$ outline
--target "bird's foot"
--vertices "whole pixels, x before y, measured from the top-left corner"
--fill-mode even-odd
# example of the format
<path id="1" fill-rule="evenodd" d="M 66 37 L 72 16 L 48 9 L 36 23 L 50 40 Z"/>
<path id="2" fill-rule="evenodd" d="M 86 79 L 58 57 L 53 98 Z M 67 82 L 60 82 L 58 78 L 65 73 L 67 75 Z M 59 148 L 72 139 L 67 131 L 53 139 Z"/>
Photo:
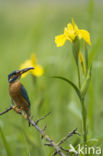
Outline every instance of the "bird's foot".
<path id="1" fill-rule="evenodd" d="M 22 109 L 23 111 L 23 107 L 21 107 L 15 111 L 17 111 L 18 114 Z"/>

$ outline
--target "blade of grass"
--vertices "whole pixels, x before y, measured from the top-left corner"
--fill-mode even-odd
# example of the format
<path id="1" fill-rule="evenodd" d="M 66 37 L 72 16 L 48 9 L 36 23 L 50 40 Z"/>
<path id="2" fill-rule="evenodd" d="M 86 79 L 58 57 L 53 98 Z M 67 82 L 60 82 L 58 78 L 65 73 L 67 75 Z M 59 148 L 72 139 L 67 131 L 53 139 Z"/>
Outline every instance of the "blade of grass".
<path id="1" fill-rule="evenodd" d="M 3 132 L 2 128 L 0 126 L 0 132 L 2 140 L 4 144 L 5 149 L 7 154 L 7 156 L 11 156 L 12 155 L 10 150 L 9 145 Z"/>
<path id="2" fill-rule="evenodd" d="M 90 52 L 89 59 L 89 66 L 91 63 L 95 58 L 98 51 L 99 46 L 100 48 L 101 41 L 101 37 L 99 37 L 96 42 L 92 48 Z"/>
<path id="3" fill-rule="evenodd" d="M 88 27 L 90 28 L 88 28 L 90 32 L 91 30 L 91 25 L 93 17 L 94 5 L 94 0 L 89 0 L 88 5 L 88 13 L 89 17 L 88 18 Z"/>
<path id="4" fill-rule="evenodd" d="M 91 80 L 90 84 L 89 91 L 90 100 L 88 108 L 88 115 L 89 121 L 88 119 L 89 123 L 90 135 L 92 138 L 94 133 L 94 128 L 93 115 L 93 106 L 94 102 L 93 93 L 93 84 Z"/>

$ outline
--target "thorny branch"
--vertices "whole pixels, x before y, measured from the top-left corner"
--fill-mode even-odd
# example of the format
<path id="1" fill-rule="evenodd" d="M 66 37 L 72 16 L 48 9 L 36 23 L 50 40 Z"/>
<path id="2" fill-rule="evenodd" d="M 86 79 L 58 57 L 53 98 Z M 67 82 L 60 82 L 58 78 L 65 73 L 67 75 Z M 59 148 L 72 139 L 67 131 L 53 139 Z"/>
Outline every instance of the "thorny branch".
<path id="1" fill-rule="evenodd" d="M 73 130 L 73 131 L 68 133 L 67 136 L 66 135 L 63 139 L 62 138 L 58 144 L 59 145 L 63 144 L 68 138 L 75 134 L 79 135 L 79 136 L 81 135 L 77 132 L 77 128 Z"/>
<path id="2" fill-rule="evenodd" d="M 75 129 L 71 132 L 70 132 L 62 139 L 61 139 L 57 145 L 61 148 L 62 151 L 64 151 L 69 154 L 71 152 L 69 150 L 65 149 L 61 146 L 60 145 L 64 143 L 68 138 L 75 134 L 79 135 L 79 136 L 81 135 L 77 132 L 77 128 Z M 58 153 L 57 152 L 56 149 L 55 152 L 51 155 L 54 156 Z M 50 144 L 47 145 L 50 146 Z"/>
<path id="3" fill-rule="evenodd" d="M 46 126 L 42 129 L 38 126 L 38 123 L 42 120 L 46 118 L 50 113 L 50 112 L 44 116 L 36 121 L 34 121 L 31 119 L 26 119 L 29 120 L 30 124 L 34 127 L 35 127 L 37 131 L 42 135 L 40 136 L 48 142 L 48 143 L 45 144 L 45 145 L 53 147 L 55 151 L 54 152 L 52 155 L 52 156 L 56 156 L 54 155 L 59 154 L 61 156 L 67 156 L 64 154 L 64 150 L 69 156 L 70 151 L 66 149 L 65 149 L 60 145 L 62 144 L 70 137 L 75 134 L 80 135 L 77 131 L 77 128 L 75 129 L 71 132 L 66 135 L 68 136 L 66 136 L 62 139 L 61 139 L 59 143 L 55 143 L 48 135 L 47 136 L 45 132 Z M 0 116 L 8 112 L 13 109 L 13 106 L 12 105 L 4 111 L 0 113 Z M 21 111 L 20 113 L 19 111 L 18 114 L 22 115 Z"/>
<path id="4" fill-rule="evenodd" d="M 13 109 L 11 105 L 9 108 L 4 111 L 0 113 L 0 116 L 4 114 Z"/>

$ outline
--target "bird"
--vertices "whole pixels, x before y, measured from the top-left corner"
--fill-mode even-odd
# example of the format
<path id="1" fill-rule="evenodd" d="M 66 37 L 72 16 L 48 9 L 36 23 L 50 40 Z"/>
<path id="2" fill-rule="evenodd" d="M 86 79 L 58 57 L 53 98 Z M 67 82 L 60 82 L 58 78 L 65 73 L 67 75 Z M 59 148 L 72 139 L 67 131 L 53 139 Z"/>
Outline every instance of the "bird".
<path id="1" fill-rule="evenodd" d="M 26 113 L 26 116 L 29 122 L 29 126 L 30 126 L 30 121 L 29 121 L 31 116 L 30 108 L 31 106 L 29 97 L 27 92 L 23 85 L 20 81 L 20 78 L 22 74 L 30 70 L 34 69 L 34 67 L 28 67 L 30 68 L 25 68 L 21 70 L 16 70 L 9 74 L 8 76 L 9 88 L 8 87 L 10 97 L 11 97 L 13 108 L 17 113 L 21 112 L 22 111 L 25 115 Z"/>

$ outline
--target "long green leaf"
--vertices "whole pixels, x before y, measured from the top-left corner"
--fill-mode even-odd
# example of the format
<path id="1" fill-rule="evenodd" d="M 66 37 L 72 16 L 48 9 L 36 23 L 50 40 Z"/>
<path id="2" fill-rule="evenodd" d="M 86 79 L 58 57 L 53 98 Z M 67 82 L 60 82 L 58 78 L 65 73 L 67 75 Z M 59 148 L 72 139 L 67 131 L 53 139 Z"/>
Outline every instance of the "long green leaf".
<path id="1" fill-rule="evenodd" d="M 7 156 L 11 156 L 12 155 L 10 150 L 9 145 L 3 132 L 1 128 L 0 127 L 0 132 L 2 140 L 4 144 L 7 155 Z"/>
<path id="2" fill-rule="evenodd" d="M 94 113 L 93 115 L 94 105 L 94 101 L 93 92 L 94 92 L 93 88 L 94 90 L 93 85 L 93 81 L 90 81 L 89 94 L 90 98 L 88 106 L 88 120 L 89 118 L 88 122 L 89 126 L 88 125 L 89 130 L 89 134 L 92 138 L 94 135 L 94 122 L 93 117 Z"/>
<path id="3" fill-rule="evenodd" d="M 72 86 L 76 92 L 79 98 L 81 99 L 81 95 L 79 90 L 77 86 L 70 80 L 64 77 L 60 76 L 52 76 L 52 78 L 55 78 L 63 80 Z"/>
<path id="4" fill-rule="evenodd" d="M 88 3 L 88 27 L 89 31 L 91 31 L 93 18 L 94 8 L 94 0 L 89 0 Z"/>
<path id="5" fill-rule="evenodd" d="M 89 59 L 89 64 L 90 66 L 92 62 L 95 58 L 97 54 L 99 48 L 101 44 L 101 39 L 102 41 L 101 37 L 101 35 L 97 40 L 95 44 L 93 46 L 90 52 Z"/>

